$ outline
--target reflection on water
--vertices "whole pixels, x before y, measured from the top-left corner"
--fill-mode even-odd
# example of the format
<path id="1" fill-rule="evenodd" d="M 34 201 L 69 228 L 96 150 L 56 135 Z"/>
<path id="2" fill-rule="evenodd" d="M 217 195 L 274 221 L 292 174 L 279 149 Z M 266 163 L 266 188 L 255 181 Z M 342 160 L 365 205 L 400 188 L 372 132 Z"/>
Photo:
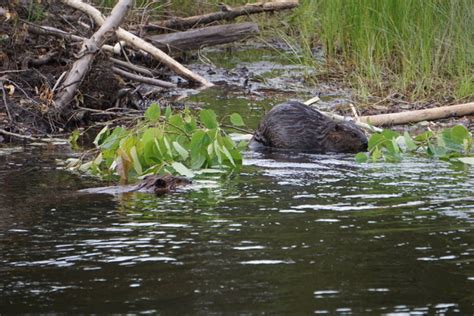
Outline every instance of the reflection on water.
<path id="1" fill-rule="evenodd" d="M 94 180 L 80 177 L 57 168 L 54 162 L 58 152 L 38 151 L 0 155 L 0 284 L 2 289 L 1 312 L 140 312 L 170 314 L 220 313 L 333 314 L 391 314 L 474 313 L 473 221 L 474 217 L 474 170 L 442 162 L 410 159 L 400 164 L 384 164 L 362 165 L 354 163 L 352 157 L 343 155 L 298 155 L 286 153 L 247 153 L 244 166 L 239 175 L 227 177 L 218 174 L 199 179 L 190 187 L 163 197 L 141 194 L 109 196 L 77 193 L 78 189 L 102 185 Z"/>

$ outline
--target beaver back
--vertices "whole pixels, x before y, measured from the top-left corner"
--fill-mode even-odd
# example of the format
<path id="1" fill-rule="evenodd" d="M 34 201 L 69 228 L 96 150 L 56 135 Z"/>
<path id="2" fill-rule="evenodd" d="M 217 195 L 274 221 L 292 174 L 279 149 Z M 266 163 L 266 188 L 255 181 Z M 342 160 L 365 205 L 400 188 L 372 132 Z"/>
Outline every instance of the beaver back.
<path id="1" fill-rule="evenodd" d="M 365 151 L 367 148 L 367 138 L 362 130 L 350 122 L 336 122 L 332 120 L 313 108 L 302 103 L 293 101 L 277 105 L 264 116 L 255 133 L 252 141 L 260 144 L 264 146 L 278 148 L 317 153 L 334 152 L 354 152 Z"/>

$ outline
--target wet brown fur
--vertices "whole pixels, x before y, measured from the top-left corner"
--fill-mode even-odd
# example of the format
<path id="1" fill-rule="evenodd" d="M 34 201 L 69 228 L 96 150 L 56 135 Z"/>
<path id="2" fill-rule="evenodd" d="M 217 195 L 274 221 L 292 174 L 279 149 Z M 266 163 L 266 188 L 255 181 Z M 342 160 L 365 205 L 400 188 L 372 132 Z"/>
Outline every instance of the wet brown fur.
<path id="1" fill-rule="evenodd" d="M 354 124 L 350 122 L 336 122 L 325 116 L 318 111 L 311 107 L 299 102 L 293 101 L 277 105 L 265 115 L 254 134 L 252 141 L 252 147 L 262 146 L 307 152 L 322 153 L 330 152 L 343 153 L 353 153 L 367 150 L 367 138 L 363 131 Z"/>
<path id="2" fill-rule="evenodd" d="M 166 175 L 162 176 L 158 175 L 153 175 L 145 177 L 140 183 L 135 185 L 134 191 L 154 193 L 160 195 L 167 193 L 176 189 L 177 187 L 186 185 L 192 183 L 189 179 L 182 177 L 178 177 L 170 175 Z"/>

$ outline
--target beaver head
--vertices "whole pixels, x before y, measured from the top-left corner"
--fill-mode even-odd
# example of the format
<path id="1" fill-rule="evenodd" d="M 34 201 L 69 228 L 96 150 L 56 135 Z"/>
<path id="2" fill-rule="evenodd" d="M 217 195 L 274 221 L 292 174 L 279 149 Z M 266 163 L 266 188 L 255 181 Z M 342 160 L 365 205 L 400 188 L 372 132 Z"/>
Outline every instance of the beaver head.
<path id="1" fill-rule="evenodd" d="M 354 124 L 350 122 L 337 122 L 332 129 L 328 132 L 326 141 L 327 143 L 327 147 L 329 152 L 340 152 L 355 153 L 360 152 L 367 151 L 368 141 L 366 136 L 364 132 Z"/>
<path id="2" fill-rule="evenodd" d="M 169 192 L 177 188 L 177 187 L 186 185 L 191 183 L 191 180 L 184 177 L 181 177 L 169 175 L 160 176 L 162 175 L 151 175 L 144 178 L 141 183 L 137 184 L 137 190 L 148 192 L 152 192 L 158 195 L 161 195 Z"/>
<path id="3" fill-rule="evenodd" d="M 254 134 L 253 138 L 251 142 L 251 147 L 256 148 L 262 146 L 308 152 L 322 153 L 331 152 L 347 152 L 351 153 L 361 151 L 366 151 L 367 147 L 367 138 L 362 130 L 354 124 L 350 122 L 336 122 L 321 113 L 315 109 L 302 103 L 293 101 L 280 104 L 271 109 L 263 118 Z"/>

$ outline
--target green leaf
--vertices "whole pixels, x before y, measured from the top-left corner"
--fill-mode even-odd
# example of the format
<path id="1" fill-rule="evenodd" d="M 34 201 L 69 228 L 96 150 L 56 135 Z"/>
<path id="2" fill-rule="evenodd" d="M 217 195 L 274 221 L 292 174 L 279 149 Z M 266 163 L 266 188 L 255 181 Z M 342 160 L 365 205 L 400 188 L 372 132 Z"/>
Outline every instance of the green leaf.
<path id="1" fill-rule="evenodd" d="M 244 122 L 241 116 L 237 113 L 233 113 L 232 115 L 231 113 L 230 119 L 231 123 L 235 126 L 245 126 Z"/>
<path id="2" fill-rule="evenodd" d="M 168 121 L 172 126 L 173 127 L 177 128 L 180 133 L 179 129 L 184 129 L 184 122 L 182 118 L 179 114 L 174 114 L 176 115 L 171 115 L 168 119 Z"/>
<path id="3" fill-rule="evenodd" d="M 427 153 L 432 156 L 437 157 L 442 157 L 446 156 L 447 152 L 445 147 L 435 145 L 430 143 L 428 146 Z"/>
<path id="4" fill-rule="evenodd" d="M 167 136 L 164 136 L 163 139 L 164 144 L 166 148 L 168 154 L 170 158 L 173 158 L 174 155 L 169 142 Z"/>
<path id="5" fill-rule="evenodd" d="M 407 150 L 408 151 L 415 151 L 417 148 L 417 146 L 409 134 L 405 131 L 403 136 Z"/>
<path id="6" fill-rule="evenodd" d="M 188 151 L 179 144 L 178 142 L 174 141 L 172 144 L 175 149 L 181 157 L 183 161 L 186 160 L 189 156 Z"/>
<path id="7" fill-rule="evenodd" d="M 198 148 L 197 149 L 204 145 L 203 144 L 204 136 L 206 136 L 206 134 L 205 132 L 201 130 L 197 130 L 196 133 L 195 131 L 191 137 L 191 143 L 190 145 L 192 149 Z"/>
<path id="8" fill-rule="evenodd" d="M 456 139 L 459 142 L 463 142 L 461 141 L 467 138 L 470 138 L 471 136 L 468 130 L 465 126 L 461 125 L 455 125 L 451 130 L 452 137 Z"/>
<path id="9" fill-rule="evenodd" d="M 458 152 L 463 152 L 465 147 L 464 141 L 471 138 L 469 131 L 465 127 L 461 125 L 457 125 L 451 128 L 443 130 L 441 138 L 447 150 Z"/>
<path id="10" fill-rule="evenodd" d="M 101 149 L 105 150 L 110 149 L 115 150 L 119 147 L 121 139 L 126 136 L 126 132 L 123 128 L 119 127 L 116 127 L 109 136 L 108 136 L 101 142 L 99 141 L 98 143 Z"/>
<path id="11" fill-rule="evenodd" d="M 214 111 L 210 110 L 201 110 L 200 114 L 200 118 L 205 127 L 209 128 L 210 129 L 214 129 L 218 127 L 218 125 L 216 115 Z"/>
<path id="12" fill-rule="evenodd" d="M 218 159 L 219 164 L 222 164 L 222 157 L 221 153 L 222 151 L 221 146 L 216 139 L 213 144 L 214 147 L 214 151 Z"/>
<path id="13" fill-rule="evenodd" d="M 240 141 L 237 145 L 237 149 L 242 150 L 246 150 L 248 148 L 249 142 L 247 141 Z"/>
<path id="14" fill-rule="evenodd" d="M 184 165 L 182 163 L 178 162 L 173 162 L 171 166 L 175 169 L 175 171 L 184 176 L 192 178 L 193 176 L 194 178 L 194 173 Z"/>
<path id="15" fill-rule="evenodd" d="M 385 138 L 382 134 L 378 133 L 374 133 L 369 139 L 368 144 L 368 150 L 371 151 L 376 147 L 382 143 L 385 139 Z"/>
<path id="16" fill-rule="evenodd" d="M 371 155 L 372 161 L 377 161 L 383 157 L 383 153 L 381 152 L 379 148 L 375 148 Z"/>
<path id="17" fill-rule="evenodd" d="M 150 142 L 154 142 L 155 137 L 156 138 L 160 139 L 163 135 L 163 134 L 159 128 L 147 128 L 143 133 L 141 140 L 144 144 L 146 144 Z"/>
<path id="18" fill-rule="evenodd" d="M 186 116 L 184 119 L 185 122 L 184 127 L 185 131 L 188 133 L 193 133 L 197 128 L 197 123 L 195 118 L 190 116 Z"/>
<path id="19" fill-rule="evenodd" d="M 109 131 L 108 126 L 103 127 L 101 130 L 96 136 L 93 142 L 93 144 L 97 147 L 102 144 L 102 143 L 106 137 Z"/>
<path id="20" fill-rule="evenodd" d="M 236 165 L 232 156 L 228 149 L 224 146 L 221 146 L 220 149 L 224 154 L 232 165 L 235 167 Z"/>
<path id="21" fill-rule="evenodd" d="M 161 162 L 161 155 L 158 151 L 153 140 L 149 142 L 145 143 L 143 150 L 143 156 L 146 167 Z"/>
<path id="22" fill-rule="evenodd" d="M 201 152 L 196 152 L 198 153 L 194 153 L 191 158 L 191 168 L 194 169 L 199 169 L 205 165 L 206 160 L 206 156 L 205 154 Z"/>
<path id="23" fill-rule="evenodd" d="M 148 108 L 146 111 L 144 115 L 147 120 L 151 122 L 155 122 L 158 121 L 161 115 L 161 110 L 160 106 L 156 103 L 152 103 Z"/>
<path id="24" fill-rule="evenodd" d="M 131 156 L 134 168 L 137 174 L 137 175 L 141 175 L 143 173 L 142 168 L 138 155 L 137 151 L 135 146 L 133 146 L 130 151 L 130 156 Z"/>
<path id="25" fill-rule="evenodd" d="M 170 115 L 171 117 L 172 112 L 171 107 L 168 105 L 165 110 L 165 118 L 168 119 L 169 119 Z"/>
<path id="26" fill-rule="evenodd" d="M 80 131 L 76 129 L 71 134 L 68 140 L 71 145 L 73 149 L 78 149 L 79 147 L 78 143 L 77 142 L 80 136 Z"/>
<path id="27" fill-rule="evenodd" d="M 367 162 L 368 158 L 367 153 L 361 152 L 360 152 L 356 154 L 355 159 L 356 162 L 361 163 Z"/>
<path id="28" fill-rule="evenodd" d="M 425 132 L 416 136 L 415 139 L 415 141 L 423 142 L 428 140 L 432 138 L 433 136 L 433 132 L 429 131 L 428 131 L 426 132 Z"/>
<path id="29" fill-rule="evenodd" d="M 382 131 L 382 135 L 387 139 L 394 139 L 396 138 L 401 135 L 397 132 L 391 130 L 385 129 Z"/>
<path id="30" fill-rule="evenodd" d="M 212 158 L 214 151 L 214 146 L 212 143 L 208 145 L 207 148 L 207 152 L 210 158 L 211 156 Z"/>

